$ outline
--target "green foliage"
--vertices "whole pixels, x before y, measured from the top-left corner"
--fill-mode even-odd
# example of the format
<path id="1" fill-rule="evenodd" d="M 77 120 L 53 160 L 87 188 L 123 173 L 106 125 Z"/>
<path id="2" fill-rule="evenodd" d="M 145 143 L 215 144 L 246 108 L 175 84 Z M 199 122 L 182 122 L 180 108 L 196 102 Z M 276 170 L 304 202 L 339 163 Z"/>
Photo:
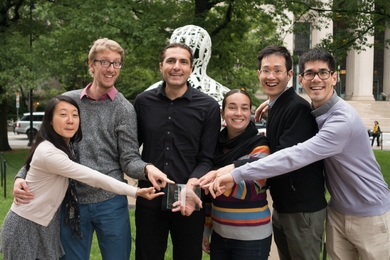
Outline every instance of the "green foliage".
<path id="1" fill-rule="evenodd" d="M 27 98 L 28 89 L 38 87 L 51 88 L 44 83 L 50 78 L 57 78 L 61 83 L 62 91 L 81 88 L 91 81 L 86 64 L 89 48 L 95 39 L 102 37 L 112 38 L 118 42 L 126 49 L 125 66 L 117 83 L 117 88 L 124 93 L 127 98 L 132 99 L 139 93 L 160 79 L 158 64 L 158 56 L 161 49 L 166 45 L 171 34 L 175 28 L 189 24 L 198 24 L 208 30 L 212 38 L 214 54 L 208 68 L 208 74 L 224 85 L 232 88 L 243 87 L 255 90 L 258 86 L 256 77 L 248 78 L 239 73 L 242 67 L 247 71 L 255 68 L 255 56 L 262 46 L 273 41 L 276 27 L 271 17 L 258 6 L 256 1 L 239 1 L 231 2 L 217 1 L 210 3 L 203 1 L 133 1 L 121 0 L 113 2 L 98 0 L 92 2 L 71 0 L 49 1 L 37 0 L 30 16 L 29 9 L 29 1 L 21 1 L 20 23 L 9 22 L 10 26 L 17 28 L 12 34 L 8 28 L 4 31 L 11 34 L 6 43 L 15 54 L 10 52 L 0 53 L 4 57 L 8 55 L 19 58 L 17 64 L 5 64 L 4 67 L 13 68 L 12 74 L 9 69 L 0 76 L 9 80 L 4 85 L 8 90 L 13 86 L 23 92 L 22 96 Z M 29 41 L 30 33 L 34 37 L 31 45 Z"/>
<path id="2" fill-rule="evenodd" d="M 147 1 L 125 0 L 110 1 L 100 0 L 89 1 L 69 0 L 48 1 L 44 0 L 3 0 L 4 4 L 0 6 L 0 96 L 0 112 L 7 113 L 6 106 L 10 105 L 3 96 L 12 96 L 17 90 L 21 95 L 21 110 L 27 110 L 29 89 L 34 89 L 34 101 L 43 102 L 46 97 L 42 93 L 53 93 L 53 86 L 49 83 L 49 79 L 58 79 L 61 87 L 56 93 L 82 88 L 92 80 L 88 72 L 87 60 L 89 48 L 96 39 L 103 37 L 114 39 L 126 50 L 125 65 L 115 86 L 129 99 L 134 99 L 136 95 L 160 79 L 158 64 L 160 51 L 167 43 L 174 29 L 189 24 L 199 25 L 208 31 L 212 39 L 212 54 L 207 71 L 209 76 L 229 88 L 244 88 L 253 95 L 259 88 L 256 73 L 256 55 L 264 47 L 270 44 L 282 44 L 288 32 L 299 32 L 299 28 L 295 28 L 294 22 L 310 22 L 313 29 L 328 28 L 335 25 L 334 36 L 330 35 L 319 45 L 329 50 L 341 61 L 350 49 L 363 50 L 373 45 L 367 42 L 367 36 L 382 32 L 386 29 L 390 19 L 390 2 L 386 0 L 364 1 L 358 0 L 346 1 L 342 0 L 328 1 L 311 0 L 307 1 L 261 0 L 210 1 L 202 0 L 179 1 L 175 0 L 161 0 Z M 384 49 L 384 44 L 375 46 Z M 255 105 L 260 101 L 254 99 Z"/>
<path id="3" fill-rule="evenodd" d="M 125 66 L 120 79 L 117 84 L 126 97 L 133 99 L 135 95 L 155 82 L 159 80 L 158 59 L 159 52 L 166 44 L 174 28 L 190 24 L 200 25 L 211 34 L 213 46 L 213 53 L 208 69 L 209 75 L 230 88 L 243 87 L 255 91 L 258 85 L 256 77 L 248 78 L 246 73 L 242 74 L 241 68 L 247 71 L 255 68 L 257 52 L 264 46 L 274 43 L 280 43 L 287 31 L 293 30 L 291 19 L 284 10 L 288 10 L 295 15 L 295 21 L 312 22 L 313 29 L 328 27 L 330 18 L 338 25 L 332 38 L 325 39 L 321 45 L 342 56 L 352 47 L 359 50 L 369 46 L 365 35 L 374 33 L 374 25 L 380 31 L 384 30 L 389 19 L 388 11 L 390 4 L 387 0 L 375 0 L 375 7 L 372 2 L 354 0 L 325 2 L 316 0 L 300 1 L 265 0 L 261 1 L 206 1 L 202 0 L 182 1 L 171 0 L 141 1 L 118 0 L 114 2 L 101 0 L 89 1 L 67 0 L 52 1 L 36 0 L 30 16 L 30 1 L 22 0 L 19 8 L 11 0 L 5 0 L 5 4 L 0 10 L 4 16 L 0 23 L 1 42 L 4 47 L 0 52 L 0 80 L 5 88 L 13 92 L 17 89 L 23 91 L 25 96 L 29 88 L 46 87 L 44 82 L 49 78 L 57 78 L 63 87 L 62 91 L 84 87 L 91 80 L 86 63 L 88 51 L 93 41 L 100 37 L 107 37 L 118 41 L 126 50 Z"/>
<path id="4" fill-rule="evenodd" d="M 343 0 L 327 1 L 315 0 L 308 1 L 280 1 L 285 3 L 284 7 L 294 13 L 297 20 L 306 22 L 310 22 L 313 29 L 319 29 L 333 27 L 333 34 L 322 40 L 319 46 L 327 49 L 341 60 L 346 57 L 348 51 L 352 49 L 359 51 L 363 51 L 367 48 L 373 47 L 373 44 L 369 42 L 367 37 L 379 32 L 384 32 L 388 27 L 390 19 L 390 15 L 388 11 L 390 8 L 390 2 L 386 0 L 365 1 L 357 0 L 347 1 Z M 274 5 L 282 7 L 283 4 L 278 1 L 273 1 Z M 386 43 L 389 44 L 389 38 Z"/>

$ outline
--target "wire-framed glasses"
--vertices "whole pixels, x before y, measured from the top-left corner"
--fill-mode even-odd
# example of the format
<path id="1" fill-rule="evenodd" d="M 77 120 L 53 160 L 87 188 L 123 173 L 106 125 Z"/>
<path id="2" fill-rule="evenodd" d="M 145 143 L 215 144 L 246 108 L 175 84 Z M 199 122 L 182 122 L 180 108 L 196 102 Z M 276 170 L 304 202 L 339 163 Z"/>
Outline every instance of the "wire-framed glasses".
<path id="1" fill-rule="evenodd" d="M 263 69 L 265 70 L 260 70 L 260 74 L 263 76 L 268 77 L 272 74 L 276 77 L 280 76 L 287 71 L 281 70 L 275 70 L 271 71 L 273 70 Z"/>
<path id="2" fill-rule="evenodd" d="M 302 73 L 301 74 L 301 75 L 304 79 L 308 81 L 313 80 L 316 75 L 322 80 L 326 80 L 335 72 L 333 71 L 328 70 L 322 69 L 324 70 L 319 70 L 318 72 L 310 71 L 306 71 Z"/>
<path id="3" fill-rule="evenodd" d="M 107 60 L 94 60 L 94 62 L 100 62 L 100 63 L 103 68 L 107 68 L 111 66 L 111 64 L 112 64 L 114 68 L 119 69 L 123 66 L 123 63 L 121 62 L 116 62 L 118 61 L 111 62 Z"/>

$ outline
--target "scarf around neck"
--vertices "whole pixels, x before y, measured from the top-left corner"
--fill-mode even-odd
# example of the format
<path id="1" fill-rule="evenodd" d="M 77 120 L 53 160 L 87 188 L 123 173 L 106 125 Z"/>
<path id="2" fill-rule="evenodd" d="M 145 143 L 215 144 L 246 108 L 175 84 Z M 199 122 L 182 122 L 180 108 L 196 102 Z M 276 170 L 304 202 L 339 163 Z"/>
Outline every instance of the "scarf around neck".
<path id="1" fill-rule="evenodd" d="M 70 225 L 74 237 L 81 239 L 82 237 L 82 232 L 80 226 L 80 214 L 79 205 L 78 201 L 76 188 L 75 184 L 75 180 L 71 179 L 69 179 L 69 185 L 64 199 L 65 203 L 65 223 Z M 69 148 L 71 152 L 72 156 L 72 160 L 78 163 L 79 163 L 79 158 L 74 149 L 72 144 L 70 144 Z"/>
<path id="2" fill-rule="evenodd" d="M 249 154 L 255 147 L 263 145 L 268 145 L 268 140 L 265 136 L 259 135 L 256 127 L 254 122 L 250 121 L 247 127 L 244 132 L 237 136 L 232 139 L 228 139 L 228 133 L 226 127 L 220 132 L 216 149 L 213 160 L 213 164 L 214 168 L 219 168 L 227 165 L 232 163 L 236 160 L 245 155 Z M 224 153 L 224 149 L 228 149 L 228 151 Z"/>

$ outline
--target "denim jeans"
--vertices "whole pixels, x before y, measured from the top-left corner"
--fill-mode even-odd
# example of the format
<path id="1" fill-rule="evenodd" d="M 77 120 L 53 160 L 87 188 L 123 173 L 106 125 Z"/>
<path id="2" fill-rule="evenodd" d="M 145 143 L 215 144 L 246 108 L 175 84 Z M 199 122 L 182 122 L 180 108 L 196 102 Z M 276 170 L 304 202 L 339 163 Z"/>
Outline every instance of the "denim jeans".
<path id="1" fill-rule="evenodd" d="M 215 232 L 214 231 L 211 237 L 210 252 L 210 260 L 243 260 L 241 259 L 249 260 L 267 260 L 269 256 L 270 249 L 272 240 L 272 235 L 266 238 L 259 240 L 248 240 L 250 241 L 224 238 Z"/>
<path id="2" fill-rule="evenodd" d="M 72 236 L 72 232 L 70 226 L 64 223 L 64 214 L 65 210 L 63 204 L 61 211 L 61 241 L 66 254 L 60 260 L 82 260 L 89 259 L 94 230 L 97 236 L 102 259 L 109 260 L 128 260 L 130 257 L 131 243 L 130 222 L 129 218 L 127 197 L 124 195 L 118 195 L 113 198 L 102 202 L 90 204 L 79 204 L 81 221 L 80 225 L 83 235 L 81 240 Z"/>

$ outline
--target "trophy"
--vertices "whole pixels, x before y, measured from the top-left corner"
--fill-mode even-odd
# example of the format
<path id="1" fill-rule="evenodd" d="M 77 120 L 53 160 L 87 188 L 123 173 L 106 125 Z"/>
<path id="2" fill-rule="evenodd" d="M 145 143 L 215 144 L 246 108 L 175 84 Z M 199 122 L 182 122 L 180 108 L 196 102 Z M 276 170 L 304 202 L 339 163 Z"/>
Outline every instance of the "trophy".
<path id="1" fill-rule="evenodd" d="M 180 206 L 193 207 L 195 211 L 199 211 L 200 209 L 198 204 L 201 199 L 201 189 L 199 185 L 177 184 L 172 184 L 168 183 L 166 189 L 167 199 L 166 204 L 168 209 L 173 209 Z"/>

